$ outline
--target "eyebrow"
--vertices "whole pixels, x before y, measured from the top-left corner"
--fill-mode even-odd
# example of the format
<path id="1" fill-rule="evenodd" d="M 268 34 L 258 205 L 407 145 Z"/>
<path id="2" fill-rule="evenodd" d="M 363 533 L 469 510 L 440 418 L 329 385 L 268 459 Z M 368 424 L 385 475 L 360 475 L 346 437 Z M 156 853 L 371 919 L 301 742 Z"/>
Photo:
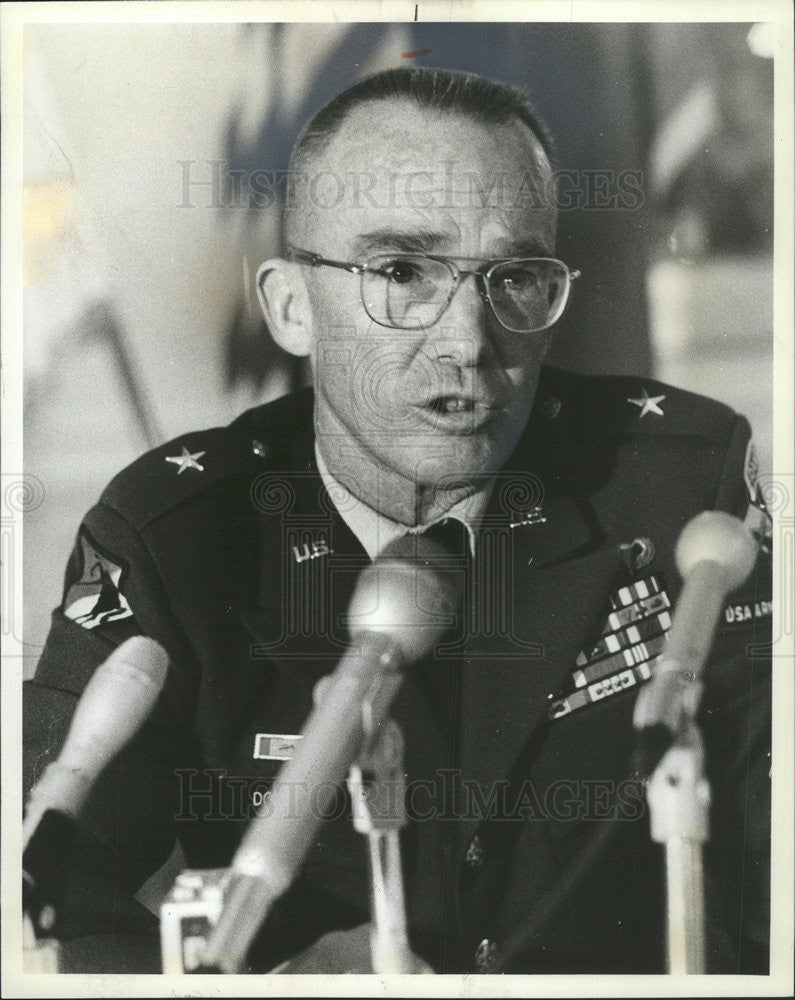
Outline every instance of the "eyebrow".
<path id="1" fill-rule="evenodd" d="M 449 245 L 451 238 L 449 234 L 427 230 L 400 230 L 386 227 L 360 234 L 354 244 L 354 252 L 361 253 L 376 251 L 396 251 L 406 253 L 431 253 L 443 251 Z M 494 259 L 520 257 L 549 256 L 552 251 L 548 244 L 540 239 L 530 237 L 512 241 L 500 247 L 500 251 L 493 255 Z"/>
<path id="2" fill-rule="evenodd" d="M 360 234 L 357 238 L 354 245 L 356 252 L 364 252 L 376 250 L 401 251 L 407 253 L 429 253 L 440 250 L 450 241 L 450 236 L 439 232 L 434 232 L 427 230 L 400 230 L 387 227 Z"/>
<path id="3" fill-rule="evenodd" d="M 530 237 L 507 243 L 502 246 L 499 256 L 514 257 L 522 257 L 549 256 L 552 251 L 548 243 L 540 239 Z"/>

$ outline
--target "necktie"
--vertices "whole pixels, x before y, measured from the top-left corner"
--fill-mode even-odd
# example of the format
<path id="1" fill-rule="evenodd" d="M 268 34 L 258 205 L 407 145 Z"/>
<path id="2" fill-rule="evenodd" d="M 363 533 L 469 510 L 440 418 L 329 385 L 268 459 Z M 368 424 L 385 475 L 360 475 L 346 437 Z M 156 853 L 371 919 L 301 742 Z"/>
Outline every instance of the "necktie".
<path id="1" fill-rule="evenodd" d="M 438 545 L 449 555 L 466 559 L 471 555 L 470 534 L 466 526 L 457 518 L 449 517 L 431 525 L 426 531 L 420 533 Z"/>
<path id="2" fill-rule="evenodd" d="M 402 841 L 404 870 L 409 898 L 412 902 L 410 916 L 414 927 L 427 928 L 431 937 L 439 933 L 443 916 L 453 911 L 449 892 L 454 880 L 441 874 L 451 855 L 452 824 L 442 818 L 455 815 L 454 793 L 448 789 L 452 778 L 460 768 L 459 736 L 462 663 L 457 653 L 444 655 L 440 647 L 451 646 L 463 629 L 462 607 L 464 598 L 460 596 L 451 624 L 435 651 L 408 669 L 405 690 L 407 698 L 402 717 L 397 715 L 405 736 L 405 767 L 410 781 L 425 782 L 430 795 L 416 801 L 430 804 L 429 822 L 412 822 L 403 832 Z M 437 574 L 456 574 L 459 594 L 467 594 L 466 578 L 471 560 L 470 535 L 464 524 L 455 518 L 446 518 L 419 534 L 436 545 L 442 554 L 433 564 Z"/>
<path id="3" fill-rule="evenodd" d="M 465 617 L 471 594 L 472 553 L 470 532 L 460 520 L 451 517 L 435 523 L 422 534 L 434 543 L 446 554 L 440 561 L 439 571 L 453 573 L 455 586 L 459 596 L 455 628 L 455 638 L 459 638 L 466 625 Z"/>
<path id="4" fill-rule="evenodd" d="M 450 646 L 460 637 L 466 626 L 465 616 L 469 590 L 469 576 L 471 568 L 471 551 L 469 531 L 461 521 L 455 518 L 446 518 L 429 527 L 422 535 L 437 545 L 444 554 L 436 567 L 437 572 L 453 575 L 459 597 L 453 620 L 444 637 L 437 646 L 438 654 L 429 656 L 420 666 L 419 672 L 423 684 L 434 705 L 444 729 L 454 732 L 457 713 L 458 690 L 460 679 L 460 662 L 458 656 L 444 653 L 443 646 Z"/>

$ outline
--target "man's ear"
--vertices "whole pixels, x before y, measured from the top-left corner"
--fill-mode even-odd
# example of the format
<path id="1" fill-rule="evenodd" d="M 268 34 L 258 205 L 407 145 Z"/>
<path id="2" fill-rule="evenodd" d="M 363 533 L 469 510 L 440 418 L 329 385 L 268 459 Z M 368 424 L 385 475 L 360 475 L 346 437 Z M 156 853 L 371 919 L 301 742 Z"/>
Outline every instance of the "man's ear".
<path id="1" fill-rule="evenodd" d="M 312 311 L 305 283 L 297 265 L 279 258 L 264 261 L 258 270 L 256 278 L 257 296 L 267 324 L 276 343 L 289 353 L 299 356 L 310 356 L 313 345 L 313 324 Z"/>

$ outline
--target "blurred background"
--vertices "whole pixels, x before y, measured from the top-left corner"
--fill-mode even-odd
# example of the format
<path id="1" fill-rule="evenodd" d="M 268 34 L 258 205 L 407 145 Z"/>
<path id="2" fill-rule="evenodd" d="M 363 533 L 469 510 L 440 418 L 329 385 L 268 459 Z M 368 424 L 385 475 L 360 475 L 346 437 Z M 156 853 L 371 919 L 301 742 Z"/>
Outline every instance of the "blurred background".
<path id="1" fill-rule="evenodd" d="M 649 375 L 721 399 L 751 419 L 763 471 L 772 467 L 773 28 L 764 24 L 152 24 L 27 25 L 25 36 L 24 121 L 24 257 L 25 471 L 34 487 L 25 514 L 25 672 L 31 673 L 47 632 L 50 609 L 60 602 L 63 571 L 80 519 L 113 474 L 149 447 L 191 429 L 227 422 L 244 409 L 302 385 L 307 371 L 271 344 L 251 286 L 258 264 L 278 248 L 280 180 L 300 126 L 330 97 L 366 74 L 397 65 L 442 66 L 476 71 L 523 87 L 556 136 L 564 202 L 557 255 L 584 273 L 557 333 L 551 362 L 579 371 Z M 251 188 L 254 171 L 273 172 L 272 182 Z"/>

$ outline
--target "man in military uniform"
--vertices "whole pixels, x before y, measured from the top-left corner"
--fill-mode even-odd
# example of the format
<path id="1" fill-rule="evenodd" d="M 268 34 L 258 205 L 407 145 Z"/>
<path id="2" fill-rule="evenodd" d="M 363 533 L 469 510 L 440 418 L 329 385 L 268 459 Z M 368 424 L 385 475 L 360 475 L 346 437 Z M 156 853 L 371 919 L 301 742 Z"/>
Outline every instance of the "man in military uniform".
<path id="1" fill-rule="evenodd" d="M 663 852 L 650 838 L 644 787 L 631 767 L 633 704 L 665 637 L 680 584 L 673 558 L 675 540 L 692 515 L 711 508 L 746 517 L 757 491 L 743 471 L 749 469 L 749 425 L 723 405 L 639 377 L 583 377 L 543 366 L 553 329 L 576 275 L 556 258 L 552 151 L 546 132 L 521 95 L 475 76 L 413 68 L 380 74 L 342 93 L 311 122 L 294 153 L 283 257 L 262 264 L 257 285 L 270 330 L 285 350 L 311 358 L 314 387 L 245 413 L 228 427 L 188 434 L 149 453 L 115 478 L 83 522 L 45 651 L 25 698 L 32 783 L 57 752 L 72 711 L 94 669 L 124 637 L 142 632 L 164 645 L 171 663 L 165 687 L 151 718 L 95 788 L 72 861 L 62 922 L 64 938 L 112 932 L 115 945 L 156 932 L 156 921 L 132 897 L 179 841 L 190 868 L 224 867 L 307 719 L 317 681 L 334 670 L 348 639 L 344 618 L 358 574 L 396 538 L 444 527 L 466 579 L 457 625 L 424 661 L 409 665 L 391 714 L 403 730 L 408 822 L 401 836 L 410 946 L 435 972 L 661 972 L 665 969 Z M 708 971 L 765 971 L 768 959 L 769 674 L 763 660 L 770 592 L 768 553 L 763 550 L 748 583 L 729 602 L 752 610 L 721 622 L 708 668 L 701 714 L 713 800 L 706 860 Z M 322 826 L 297 882 L 274 908 L 250 955 L 251 968 L 323 972 L 367 968 L 367 854 L 343 804 Z"/>

